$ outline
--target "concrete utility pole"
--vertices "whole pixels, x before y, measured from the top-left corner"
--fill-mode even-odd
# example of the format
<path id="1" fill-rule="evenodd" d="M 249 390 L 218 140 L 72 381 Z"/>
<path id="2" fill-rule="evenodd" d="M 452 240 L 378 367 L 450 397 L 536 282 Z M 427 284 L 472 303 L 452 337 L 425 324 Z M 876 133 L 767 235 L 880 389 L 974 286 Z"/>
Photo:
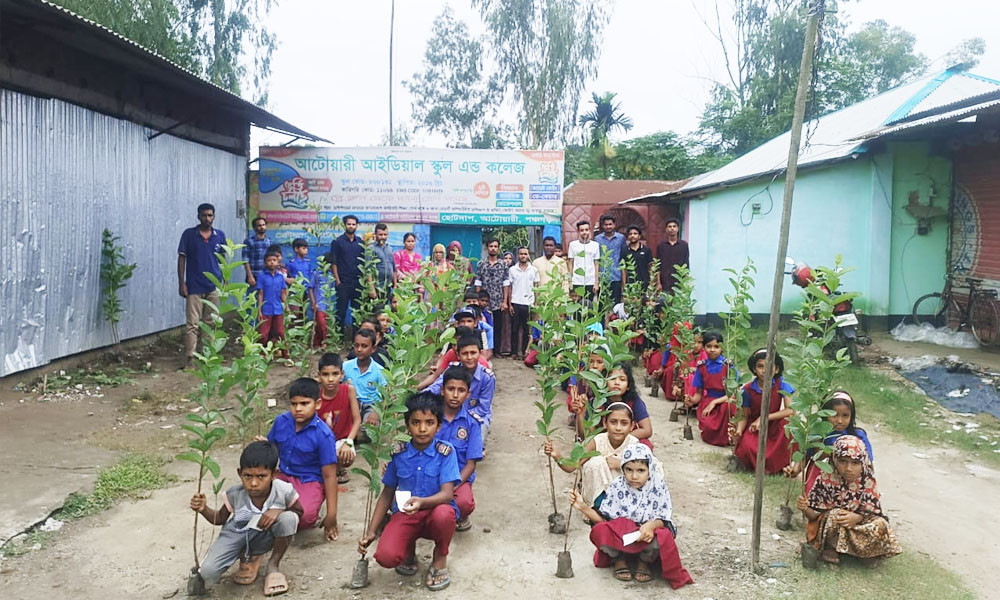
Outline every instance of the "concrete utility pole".
<path id="1" fill-rule="evenodd" d="M 809 6 L 809 13 L 795 101 L 785 181 L 778 246 L 774 276 L 767 342 L 765 374 L 774 373 L 775 342 L 779 321 L 784 272 L 785 258 L 787 252 L 791 212 L 807 95 L 809 89 L 819 25 L 825 11 L 824 0 L 813 0 Z M 769 426 L 770 401 L 772 385 L 765 385 L 762 391 L 761 420 L 755 478 L 751 571 L 759 572 L 762 500 L 765 466 L 766 445 Z"/>

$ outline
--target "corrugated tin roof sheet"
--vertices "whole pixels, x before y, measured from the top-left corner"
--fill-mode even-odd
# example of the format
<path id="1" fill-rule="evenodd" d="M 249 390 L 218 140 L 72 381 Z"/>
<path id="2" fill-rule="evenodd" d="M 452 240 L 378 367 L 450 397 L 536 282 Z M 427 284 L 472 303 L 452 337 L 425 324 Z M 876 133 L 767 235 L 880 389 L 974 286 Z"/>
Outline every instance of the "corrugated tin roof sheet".
<path id="1" fill-rule="evenodd" d="M 49 21 L 64 27 L 78 27 L 87 30 L 91 43 L 111 42 L 120 50 L 148 65 L 150 77 L 157 77 L 172 85 L 189 89 L 214 102 L 227 107 L 258 127 L 275 130 L 311 140 L 333 143 L 326 139 L 305 131 L 285 121 L 252 103 L 190 72 L 179 65 L 102 25 L 46 0 L 0 0 L 0 11 L 16 11 L 22 14 L 29 14 L 42 21 Z"/>
<path id="2" fill-rule="evenodd" d="M 611 205 L 635 198 L 675 191 L 681 188 L 688 180 L 675 181 L 651 180 L 578 180 L 568 186 L 563 192 L 563 203 L 570 205 L 588 204 L 603 205 Z"/>
<path id="3" fill-rule="evenodd" d="M 859 137 L 893 121 L 899 121 L 916 112 L 928 112 L 972 96 L 1000 89 L 1000 82 L 962 71 L 949 69 L 943 72 L 918 79 L 807 123 L 803 132 L 803 147 L 799 155 L 799 167 L 806 167 L 848 157 L 865 149 L 858 141 Z M 681 189 L 680 194 L 738 182 L 783 170 L 787 162 L 790 134 L 786 132 L 716 170 L 695 178 Z"/>

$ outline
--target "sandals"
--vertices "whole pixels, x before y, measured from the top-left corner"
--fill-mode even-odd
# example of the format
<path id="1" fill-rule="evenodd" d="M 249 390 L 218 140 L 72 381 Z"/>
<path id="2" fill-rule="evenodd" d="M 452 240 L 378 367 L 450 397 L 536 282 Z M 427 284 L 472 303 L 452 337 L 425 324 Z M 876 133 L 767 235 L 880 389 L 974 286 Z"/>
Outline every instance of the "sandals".
<path id="1" fill-rule="evenodd" d="M 263 554 L 253 556 L 247 561 L 240 561 L 237 573 L 233 576 L 232 581 L 237 584 L 242 585 L 249 585 L 254 583 L 257 579 L 263 558 Z"/>
<path id="2" fill-rule="evenodd" d="M 633 580 L 633 575 L 631 570 L 628 566 L 627 561 L 623 559 L 615 560 L 613 574 L 616 579 L 623 582 L 628 582 Z"/>
<path id="3" fill-rule="evenodd" d="M 427 587 L 430 591 L 439 591 L 447 588 L 450 584 L 450 576 L 447 568 L 438 570 L 431 566 L 428 571 L 425 582 Z"/>
<path id="4" fill-rule="evenodd" d="M 265 577 L 264 584 L 264 596 L 268 597 L 280 595 L 286 593 L 289 589 L 288 583 L 286 578 L 281 572 L 272 572 Z"/>
<path id="5" fill-rule="evenodd" d="M 639 561 L 635 571 L 634 580 L 639 583 L 647 583 L 653 580 L 653 574 L 650 568 L 650 564 L 645 562 Z"/>
<path id="6" fill-rule="evenodd" d="M 828 549 L 821 552 L 820 556 L 821 560 L 828 563 L 832 565 L 836 565 L 840 563 L 840 558 L 839 553 L 833 550 Z"/>
<path id="7" fill-rule="evenodd" d="M 338 484 L 347 484 L 350 480 L 350 473 L 347 469 L 343 469 L 338 471 L 337 476 L 337 480 Z"/>
<path id="8" fill-rule="evenodd" d="M 411 556 L 403 563 L 395 567 L 395 570 L 397 574 L 408 577 L 416 574 L 418 569 L 417 562 L 415 556 Z"/>

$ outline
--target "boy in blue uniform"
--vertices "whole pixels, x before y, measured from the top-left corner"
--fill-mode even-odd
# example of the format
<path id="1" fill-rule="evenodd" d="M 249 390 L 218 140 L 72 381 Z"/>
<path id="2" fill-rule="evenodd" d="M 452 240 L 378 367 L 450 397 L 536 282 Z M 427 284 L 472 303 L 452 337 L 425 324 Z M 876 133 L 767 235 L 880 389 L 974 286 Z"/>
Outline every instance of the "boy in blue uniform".
<path id="1" fill-rule="evenodd" d="M 475 336 L 467 336 L 458 340 L 456 347 L 459 360 L 456 364 L 465 368 L 472 375 L 469 397 L 465 404 L 470 415 L 480 423 L 483 445 L 485 447 L 491 422 L 492 412 L 492 402 L 495 391 L 495 378 L 491 370 L 479 364 L 480 348 L 480 339 Z M 443 374 L 425 390 L 440 395 L 444 383 Z"/>
<path id="2" fill-rule="evenodd" d="M 337 511 L 337 457 L 335 436 L 327 425 L 317 417 L 316 412 L 320 397 L 319 383 L 310 378 L 300 378 L 293 381 L 289 389 L 290 411 L 277 416 L 266 439 L 278 447 L 280 459 L 280 471 L 275 475 L 278 479 L 290 483 L 298 494 L 304 511 L 299 524 L 299 530 L 311 528 L 317 523 L 320 506 L 326 501 L 327 509 L 323 524 L 326 540 L 335 541 L 338 536 Z"/>
<path id="3" fill-rule="evenodd" d="M 297 238 L 293 240 L 292 246 L 295 256 L 286 264 L 287 272 L 287 281 L 289 285 L 300 276 L 304 279 L 304 284 L 308 287 L 312 278 L 313 267 L 308 255 L 309 249 L 307 241 L 302 238 Z"/>
<path id="4" fill-rule="evenodd" d="M 279 457 L 277 448 L 267 441 L 254 441 L 241 452 L 238 473 L 241 483 L 227 489 L 223 498 L 224 505 L 216 510 L 208 508 L 205 494 L 195 494 L 190 501 L 190 508 L 201 515 L 211 524 L 223 526 L 199 568 L 199 574 L 204 580 L 215 583 L 238 558 L 240 564 L 238 572 L 233 577 L 234 584 L 249 585 L 256 581 L 263 555 L 271 550 L 264 586 L 265 596 L 276 595 L 288 591 L 287 579 L 280 571 L 280 562 L 289 546 L 304 511 L 298 495 L 290 483 L 274 479 Z"/>
<path id="5" fill-rule="evenodd" d="M 449 546 L 455 530 L 458 512 L 453 496 L 455 487 L 461 480 L 455 448 L 447 442 L 434 439 L 442 423 L 444 409 L 441 396 L 422 391 L 410 397 L 406 403 L 405 421 L 411 442 L 397 444 L 382 480 L 384 486 L 375 506 L 372 519 L 358 545 L 358 552 L 365 555 L 385 514 L 391 507 L 392 513 L 383 531 L 374 556 L 378 564 L 404 575 L 414 575 L 417 570 L 415 551 L 416 539 L 423 538 L 434 541 L 433 561 L 424 582 L 431 591 L 443 590 L 451 583 L 446 564 Z M 402 492 L 408 492 L 409 497 L 400 507 L 396 500 Z"/>
<path id="6" fill-rule="evenodd" d="M 448 442 L 454 446 L 456 451 L 461 480 L 455 490 L 455 500 L 460 516 L 456 531 L 468 531 L 472 526 L 469 517 L 475 508 L 472 486 L 476 476 L 475 471 L 478 463 L 483 457 L 483 449 L 481 429 L 478 421 L 471 416 L 465 406 L 465 401 L 469 394 L 472 377 L 470 372 L 462 366 L 452 366 L 447 369 L 443 375 L 444 418 L 436 439 Z"/>
<path id="7" fill-rule="evenodd" d="M 258 328 L 261 336 L 261 343 L 265 345 L 272 340 L 276 342 L 285 339 L 284 322 L 284 306 L 287 296 L 287 285 L 285 277 L 279 272 L 280 254 L 269 250 L 265 256 L 265 269 L 257 278 L 257 303 L 260 311 Z"/>
<path id="8" fill-rule="evenodd" d="M 333 288 L 330 284 L 329 266 L 322 264 L 313 269 L 308 288 L 309 295 L 315 323 L 313 344 L 313 348 L 322 348 L 328 334 L 328 326 L 327 311 L 329 304 L 335 300 L 332 296 Z M 331 297 L 327 297 L 327 292 L 331 292 Z"/>

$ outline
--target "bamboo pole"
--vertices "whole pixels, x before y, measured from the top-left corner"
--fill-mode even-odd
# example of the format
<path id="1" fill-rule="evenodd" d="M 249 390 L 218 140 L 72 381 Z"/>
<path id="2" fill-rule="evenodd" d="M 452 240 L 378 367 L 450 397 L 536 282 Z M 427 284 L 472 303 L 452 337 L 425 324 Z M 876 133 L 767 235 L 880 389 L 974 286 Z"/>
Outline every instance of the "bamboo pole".
<path id="1" fill-rule="evenodd" d="M 784 190 L 778 246 L 772 291 L 772 300 L 769 319 L 765 374 L 773 373 L 777 330 L 779 323 L 785 259 L 787 251 L 791 213 L 807 94 L 809 88 L 819 24 L 824 14 L 824 0 L 814 0 L 810 5 L 810 12 L 807 24 L 793 115 Z M 755 477 L 751 568 L 752 572 L 759 572 L 761 522 L 766 448 L 769 424 L 770 400 L 772 385 L 765 385 L 762 394 L 761 412 L 762 422 L 758 434 L 759 438 Z"/>

